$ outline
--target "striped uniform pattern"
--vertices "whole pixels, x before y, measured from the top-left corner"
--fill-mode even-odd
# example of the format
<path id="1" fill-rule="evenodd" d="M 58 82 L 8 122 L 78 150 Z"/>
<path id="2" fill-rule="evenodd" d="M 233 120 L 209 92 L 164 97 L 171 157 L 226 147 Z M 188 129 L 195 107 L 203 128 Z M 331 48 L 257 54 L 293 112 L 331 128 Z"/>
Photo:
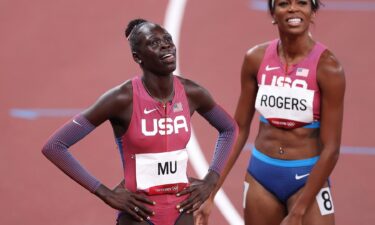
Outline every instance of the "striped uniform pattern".
<path id="1" fill-rule="evenodd" d="M 83 138 L 93 130 L 95 129 L 95 126 L 90 123 L 85 117 L 79 114 L 70 121 L 66 123 L 53 134 L 51 136 L 43 147 L 42 152 L 46 157 L 66 174 L 81 185 L 91 192 L 94 193 L 101 183 L 86 170 L 74 157 L 68 150 L 68 148 Z"/>
<path id="2" fill-rule="evenodd" d="M 219 131 L 219 135 L 217 140 L 214 154 L 209 169 L 221 174 L 222 171 L 228 158 L 238 134 L 238 127 L 236 123 L 232 117 L 222 108 L 218 104 L 214 108 L 207 112 L 201 115 L 214 127 Z"/>

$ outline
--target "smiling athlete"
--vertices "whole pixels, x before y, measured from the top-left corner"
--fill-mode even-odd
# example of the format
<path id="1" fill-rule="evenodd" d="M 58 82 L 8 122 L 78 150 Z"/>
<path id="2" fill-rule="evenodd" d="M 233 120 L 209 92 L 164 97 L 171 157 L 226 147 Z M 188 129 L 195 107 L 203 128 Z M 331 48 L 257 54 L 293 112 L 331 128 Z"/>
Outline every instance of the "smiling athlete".
<path id="1" fill-rule="evenodd" d="M 253 47 L 246 54 L 242 65 L 241 76 L 241 93 L 235 114 L 235 118 L 239 126 L 239 137 L 235 145 L 234 150 L 220 179 L 217 189 L 223 182 L 246 143 L 255 110 L 260 113 L 260 125 L 245 178 L 244 203 L 245 224 L 251 225 L 308 225 L 312 224 L 329 225 L 334 224 L 334 207 L 328 179 L 338 159 L 341 139 L 345 85 L 344 71 L 337 59 L 324 45 L 314 40 L 309 32 L 309 28 L 321 3 L 317 0 L 269 0 L 268 4 L 273 23 L 278 29 L 280 38 Z M 212 204 L 214 193 L 207 202 L 197 213 L 197 224 L 207 224 L 208 218 Z"/>

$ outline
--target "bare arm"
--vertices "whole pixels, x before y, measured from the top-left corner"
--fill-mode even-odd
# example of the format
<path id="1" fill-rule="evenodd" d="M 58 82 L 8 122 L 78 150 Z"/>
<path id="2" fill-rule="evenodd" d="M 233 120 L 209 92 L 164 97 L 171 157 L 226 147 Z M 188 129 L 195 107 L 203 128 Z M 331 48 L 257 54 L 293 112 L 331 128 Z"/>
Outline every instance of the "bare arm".
<path id="1" fill-rule="evenodd" d="M 87 171 L 69 152 L 69 147 L 70 147 L 82 139 L 107 119 L 110 118 L 114 104 L 115 95 L 115 91 L 111 90 L 100 98 L 92 107 L 68 121 L 52 135 L 42 149 L 43 154 L 53 163 L 71 178 L 90 191 L 94 193 L 100 185 L 100 182 Z"/>
<path id="2" fill-rule="evenodd" d="M 239 98 L 235 115 L 235 120 L 238 126 L 239 130 L 238 136 L 228 159 L 222 172 L 219 180 L 215 188 L 210 197 L 195 214 L 195 225 L 204 225 L 208 224 L 208 220 L 213 204 L 214 198 L 233 166 L 240 154 L 247 140 L 249 133 L 252 118 L 255 110 L 254 106 L 257 89 L 257 82 L 256 78 L 258 69 L 264 54 L 264 46 L 256 46 L 248 51 L 244 58 L 241 70 L 241 93 Z"/>
<path id="3" fill-rule="evenodd" d="M 122 186 L 118 186 L 112 191 L 90 174 L 69 152 L 69 147 L 82 139 L 98 126 L 107 120 L 111 120 L 116 133 L 120 133 L 125 131 L 130 120 L 132 99 L 131 85 L 128 83 L 110 90 L 98 99 L 96 103 L 64 125 L 51 136 L 44 147 L 42 151 L 45 156 L 71 178 L 96 195 L 111 207 L 122 211 L 126 211 L 140 221 L 152 215 L 152 212 L 141 203 L 153 204 L 153 202 L 143 197 L 128 191 Z M 136 205 L 139 209 L 139 213 L 133 212 Z"/>
<path id="4" fill-rule="evenodd" d="M 248 51 L 244 59 L 241 70 L 241 91 L 234 117 L 237 123 L 239 128 L 239 132 L 237 140 L 234 146 L 233 150 L 223 171 L 218 184 L 215 189 L 214 195 L 211 196 L 213 201 L 214 196 L 220 188 L 239 156 L 248 138 L 251 123 L 255 110 L 255 103 L 256 95 L 258 88 L 256 77 L 262 58 L 264 54 L 264 46 L 261 47 L 257 46 Z"/>
<path id="5" fill-rule="evenodd" d="M 302 192 L 296 201 L 290 212 L 291 215 L 302 216 L 314 200 L 316 195 L 323 186 L 334 168 L 339 157 L 340 144 L 342 127 L 344 102 L 345 82 L 344 72 L 342 67 L 336 59 L 330 52 L 327 51 L 323 53 L 318 65 L 317 77 L 321 93 L 321 121 L 320 136 L 322 147 L 320 158 L 312 170 L 305 186 Z"/>

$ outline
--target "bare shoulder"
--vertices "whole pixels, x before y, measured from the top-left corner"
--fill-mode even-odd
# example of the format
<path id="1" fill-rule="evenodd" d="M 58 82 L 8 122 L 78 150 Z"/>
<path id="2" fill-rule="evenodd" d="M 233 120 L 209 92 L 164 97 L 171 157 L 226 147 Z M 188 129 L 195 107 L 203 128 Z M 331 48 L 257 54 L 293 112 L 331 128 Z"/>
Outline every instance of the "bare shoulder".
<path id="1" fill-rule="evenodd" d="M 203 87 L 197 83 L 189 79 L 185 78 L 179 76 L 178 78 L 182 85 L 184 86 L 186 94 L 187 94 L 189 98 L 189 96 L 193 96 L 198 95 L 203 93 L 201 92 L 207 92 L 208 94 L 208 91 Z"/>
<path id="2" fill-rule="evenodd" d="M 254 63 L 255 62 L 259 64 L 260 64 L 264 56 L 266 50 L 269 44 L 269 42 L 265 42 L 254 46 L 248 49 L 245 55 L 245 59 L 249 60 L 249 61 Z"/>
<path id="3" fill-rule="evenodd" d="M 196 110 L 201 113 L 201 112 L 205 112 L 212 108 L 215 104 L 215 103 L 212 97 L 208 91 L 202 86 L 191 80 L 186 78 L 178 77 L 178 78 L 184 87 L 189 103 L 192 112 Z"/>
<path id="4" fill-rule="evenodd" d="M 243 60 L 242 69 L 242 75 L 247 77 L 248 75 L 255 76 L 256 76 L 264 56 L 266 50 L 269 44 L 269 42 L 265 42 L 267 43 L 263 43 L 253 46 L 252 48 L 248 49 Z"/>
<path id="5" fill-rule="evenodd" d="M 116 104 L 127 106 L 132 103 L 133 95 L 133 88 L 131 80 L 127 80 L 127 81 L 118 86 L 113 89 L 115 98 L 115 101 L 118 103 Z"/>
<path id="6" fill-rule="evenodd" d="M 329 79 L 329 80 L 333 79 L 334 80 L 344 80 L 345 73 L 343 67 L 337 58 L 331 51 L 327 49 L 322 54 L 319 60 L 317 70 L 317 77 L 319 82 L 322 81 Z"/>
<path id="7" fill-rule="evenodd" d="M 96 102 L 83 112 L 86 117 L 95 125 L 99 125 L 106 120 L 111 119 L 116 119 L 127 110 L 132 103 L 132 84 L 130 80 L 129 80 L 109 90 L 99 97 L 99 98 Z"/>
<path id="8" fill-rule="evenodd" d="M 132 101 L 132 95 L 133 91 L 131 79 L 121 84 L 112 88 L 105 93 L 99 98 L 99 102 L 103 100 L 112 107 L 118 108 L 127 107 Z"/>

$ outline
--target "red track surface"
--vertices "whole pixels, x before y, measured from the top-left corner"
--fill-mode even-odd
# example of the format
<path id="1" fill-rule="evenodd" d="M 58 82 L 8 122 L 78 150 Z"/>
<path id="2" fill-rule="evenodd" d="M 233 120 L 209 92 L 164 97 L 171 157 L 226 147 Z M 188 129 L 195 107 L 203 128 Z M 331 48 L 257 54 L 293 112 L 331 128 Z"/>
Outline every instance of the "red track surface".
<path id="1" fill-rule="evenodd" d="M 10 116 L 9 111 L 13 108 L 85 108 L 94 102 L 98 96 L 108 89 L 139 73 L 139 69 L 132 60 L 128 45 L 123 36 L 123 30 L 129 20 L 136 17 L 143 17 L 162 24 L 168 0 L 143 0 L 111 1 L 106 4 L 102 1 L 74 0 L 56 1 L 39 0 L 31 1 L 22 0 L 10 1 L 3 0 L 0 9 L 0 96 L 1 101 L 0 120 L 2 127 L 0 159 L 0 224 L 8 225 L 29 224 L 33 225 L 46 224 L 67 225 L 90 224 L 114 224 L 115 212 L 94 196 L 69 179 L 42 156 L 40 150 L 48 136 L 68 118 L 43 118 L 35 120 L 18 119 Z M 202 1 L 188 1 L 183 23 L 179 50 L 181 73 L 206 87 L 222 106 L 233 114 L 239 91 L 239 73 L 244 53 L 251 46 L 277 37 L 276 28 L 272 26 L 268 14 L 261 11 L 254 11 L 249 8 L 249 0 L 223 1 L 206 0 Z M 375 125 L 373 121 L 365 118 L 372 118 L 375 106 L 373 98 L 375 77 L 371 74 L 375 61 L 373 56 L 375 35 L 373 31 L 374 11 L 362 12 L 339 12 L 322 10 L 317 16 L 317 20 L 312 32 L 315 37 L 329 47 L 337 56 L 345 67 L 347 78 L 346 106 L 342 145 L 347 146 L 375 147 L 375 140 L 370 128 Z M 344 225 L 356 224 L 369 225 L 374 223 L 375 195 L 373 189 L 375 180 L 371 174 L 375 169 L 375 156 L 365 155 L 342 155 L 332 177 L 332 181 L 337 224 Z M 74 155 L 97 177 L 106 185 L 113 186 L 122 179 L 121 164 L 109 124 L 105 124 L 72 148 Z M 244 152 L 223 187 L 237 209 L 241 212 L 242 184 L 249 153 Z M 216 132 L 197 115 L 193 121 L 198 139 L 208 159 L 211 156 Z M 216 208 L 210 224 L 221 225 L 227 224 Z M 248 142 L 253 142 L 256 129 L 255 122 Z"/>

